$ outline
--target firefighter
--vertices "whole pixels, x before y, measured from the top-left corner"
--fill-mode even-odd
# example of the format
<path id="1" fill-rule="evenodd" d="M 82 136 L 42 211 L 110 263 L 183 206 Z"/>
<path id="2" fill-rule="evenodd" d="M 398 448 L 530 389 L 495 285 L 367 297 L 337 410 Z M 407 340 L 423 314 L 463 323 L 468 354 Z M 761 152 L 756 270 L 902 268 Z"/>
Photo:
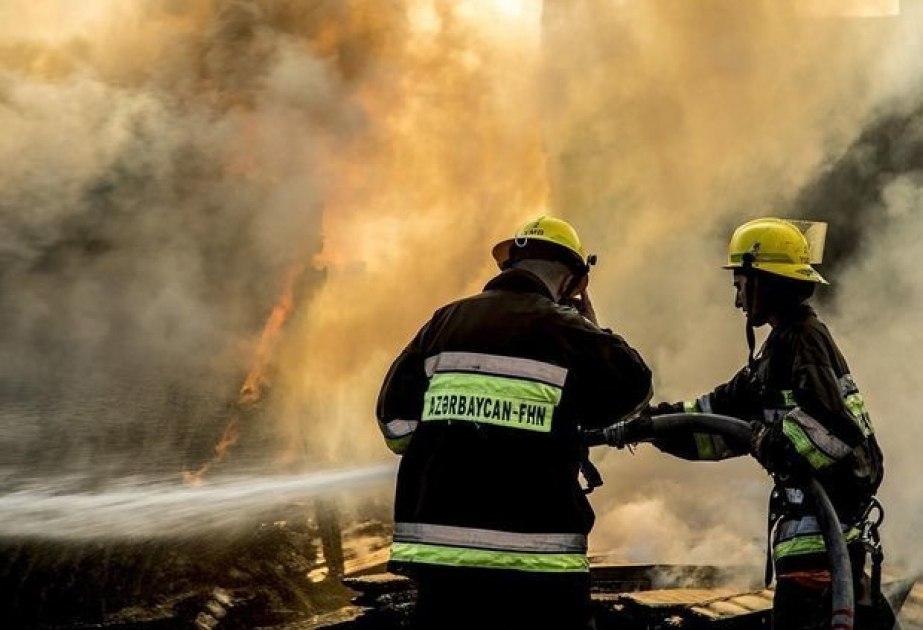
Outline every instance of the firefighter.
<path id="1" fill-rule="evenodd" d="M 651 373 L 642 358 L 622 337 L 598 326 L 586 288 L 591 264 L 572 225 L 546 215 L 522 226 L 513 237 L 494 246 L 493 255 L 502 272 L 488 282 L 481 293 L 440 307 L 395 360 L 383 382 L 377 406 L 377 421 L 389 447 L 402 457 L 396 485 L 393 540 L 388 570 L 410 576 L 417 583 L 416 628 L 526 627 L 566 629 L 587 628 L 591 617 L 587 541 L 595 516 L 577 475 L 586 454 L 578 424 L 601 427 L 642 410 L 651 398 Z"/>
<path id="2" fill-rule="evenodd" d="M 841 522 L 850 554 L 858 613 L 856 628 L 893 627 L 893 615 L 878 593 L 871 593 L 864 572 L 867 540 L 860 540 L 883 475 L 883 460 L 864 401 L 846 362 L 828 330 L 807 302 L 817 285 L 828 283 L 811 265 L 811 248 L 804 232 L 795 223 L 777 218 L 760 218 L 739 226 L 730 240 L 726 269 L 732 269 L 736 307 L 744 310 L 750 356 L 747 364 L 729 381 L 697 399 L 682 403 L 660 403 L 629 423 L 632 440 L 643 439 L 649 421 L 643 416 L 682 412 L 706 412 L 752 420 L 755 434 L 749 450 L 775 480 L 769 507 L 771 550 L 767 564 L 767 586 L 775 570 L 776 582 L 773 609 L 773 628 L 784 630 L 831 628 L 831 574 L 815 509 L 805 488 L 806 479 L 814 475 L 828 493 Z M 653 444 L 665 452 L 690 460 L 718 460 L 748 453 L 713 434 L 690 433 L 656 439 Z M 754 328 L 769 324 L 771 331 L 758 354 L 754 356 Z"/>

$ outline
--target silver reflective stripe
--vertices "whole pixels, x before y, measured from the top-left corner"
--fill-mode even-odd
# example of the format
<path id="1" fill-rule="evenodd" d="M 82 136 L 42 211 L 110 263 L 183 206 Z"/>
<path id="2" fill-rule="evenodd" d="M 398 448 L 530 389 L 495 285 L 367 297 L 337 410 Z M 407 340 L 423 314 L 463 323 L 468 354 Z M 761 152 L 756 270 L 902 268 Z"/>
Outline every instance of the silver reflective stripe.
<path id="1" fill-rule="evenodd" d="M 698 404 L 700 409 L 702 413 L 712 413 L 713 411 L 711 403 L 711 397 L 710 393 L 702 396 L 698 400 Z"/>
<path id="2" fill-rule="evenodd" d="M 856 393 L 858 392 L 858 388 L 851 374 L 847 373 L 838 379 L 838 382 L 841 393 L 844 397 L 850 394 Z"/>
<path id="3" fill-rule="evenodd" d="M 815 419 L 803 411 L 799 408 L 795 408 L 789 412 L 789 417 L 795 420 L 808 436 L 812 443 L 827 455 L 834 460 L 838 460 L 849 454 L 853 450 L 848 445 L 838 438 L 833 435 L 822 425 Z"/>
<path id="4" fill-rule="evenodd" d="M 459 352 L 444 352 L 425 359 L 425 370 L 428 377 L 432 377 L 437 372 L 459 371 L 464 372 L 478 372 L 492 375 L 522 378 L 533 380 L 560 387 L 564 386 L 568 370 L 560 366 L 529 359 L 479 353 Z"/>
<path id="5" fill-rule="evenodd" d="M 815 516 L 806 516 L 796 520 L 788 520 L 779 524 L 776 531 L 775 542 L 782 542 L 799 536 L 816 534 L 821 533 L 821 529 Z"/>
<path id="6" fill-rule="evenodd" d="M 410 420 L 396 419 L 385 423 L 380 423 L 381 430 L 384 436 L 389 439 L 394 439 L 406 436 L 414 432 L 419 424 L 418 420 Z"/>
<path id="7" fill-rule="evenodd" d="M 822 530 L 816 517 L 811 515 L 807 515 L 795 520 L 786 520 L 780 523 L 776 528 L 774 541 L 776 544 L 799 537 L 804 536 L 822 534 Z M 841 529 L 845 534 L 849 534 L 848 538 L 854 538 L 853 534 L 856 529 L 854 525 L 847 523 L 841 525 Z"/>
<path id="8" fill-rule="evenodd" d="M 786 500 L 790 503 L 794 505 L 800 505 L 804 500 L 804 493 L 802 489 L 796 488 L 790 488 L 786 487 L 784 490 L 786 496 Z"/>
<path id="9" fill-rule="evenodd" d="M 768 408 L 763 410 L 764 420 L 766 424 L 772 424 L 792 410 L 784 408 Z"/>
<path id="10" fill-rule="evenodd" d="M 550 553 L 585 553 L 587 549 L 587 536 L 579 534 L 543 533 L 531 534 L 420 523 L 395 523 L 393 539 L 398 542 L 410 542 L 504 551 Z"/>

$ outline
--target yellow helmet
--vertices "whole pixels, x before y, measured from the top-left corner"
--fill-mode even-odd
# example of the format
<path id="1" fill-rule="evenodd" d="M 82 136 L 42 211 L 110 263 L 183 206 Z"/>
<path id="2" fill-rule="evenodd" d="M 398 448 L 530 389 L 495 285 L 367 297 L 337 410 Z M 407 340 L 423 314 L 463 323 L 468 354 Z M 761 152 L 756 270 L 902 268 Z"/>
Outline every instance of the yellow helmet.
<path id="1" fill-rule="evenodd" d="M 812 266 L 812 252 L 808 239 L 794 222 L 776 218 L 760 218 L 746 223 L 737 228 L 731 238 L 728 249 L 728 261 L 724 268 L 729 269 L 744 268 L 746 263 L 751 268 L 779 276 L 804 281 L 823 284 L 829 284 Z"/>
<path id="2" fill-rule="evenodd" d="M 504 268 L 511 255 L 512 247 L 524 247 L 531 241 L 542 241 L 558 246 L 565 258 L 569 258 L 577 266 L 583 270 L 593 263 L 587 259 L 578 235 L 576 231 L 569 223 L 557 218 L 546 216 L 542 216 L 521 226 L 516 232 L 514 237 L 503 241 L 494 246 L 492 253 L 500 269 Z"/>

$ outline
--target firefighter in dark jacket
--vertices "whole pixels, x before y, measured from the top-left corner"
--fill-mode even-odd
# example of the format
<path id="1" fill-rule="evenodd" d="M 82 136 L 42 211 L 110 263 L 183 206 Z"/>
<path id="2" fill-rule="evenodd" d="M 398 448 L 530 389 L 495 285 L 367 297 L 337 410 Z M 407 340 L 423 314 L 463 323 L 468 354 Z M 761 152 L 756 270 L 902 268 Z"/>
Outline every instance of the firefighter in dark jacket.
<path id="1" fill-rule="evenodd" d="M 794 222 L 766 217 L 739 226 L 730 240 L 727 268 L 732 270 L 736 292 L 735 305 L 746 313 L 750 361 L 728 382 L 695 400 L 683 403 L 661 403 L 647 413 L 706 412 L 752 420 L 755 429 L 750 451 L 772 475 L 776 483 L 770 499 L 771 563 L 767 565 L 767 584 L 774 567 L 776 582 L 773 609 L 773 627 L 779 630 L 831 628 L 831 575 L 816 511 L 803 485 L 808 476 L 815 476 L 828 494 L 839 516 L 850 554 L 859 613 L 856 628 L 893 627 L 893 617 L 882 625 L 872 618 L 891 614 L 877 597 L 875 612 L 868 606 L 871 595 L 863 571 L 867 552 L 860 535 L 883 475 L 883 460 L 863 398 L 844 358 L 827 329 L 807 303 L 817 283 L 827 283 L 812 266 L 811 248 L 802 228 Z M 711 434 L 693 433 L 660 438 L 653 443 L 662 450 L 690 460 L 718 460 L 748 453 Z M 769 324 L 772 330 L 755 358 L 753 328 Z M 643 434 L 643 415 L 633 431 L 636 438 Z"/>
<path id="2" fill-rule="evenodd" d="M 595 516 L 577 475 L 587 452 L 580 439 L 580 427 L 604 427 L 643 408 L 651 397 L 651 373 L 638 353 L 619 336 L 598 326 L 586 290 L 590 263 L 573 228 L 562 220 L 544 216 L 523 226 L 513 238 L 499 243 L 492 252 L 502 272 L 487 283 L 482 293 L 440 307 L 395 360 L 384 381 L 376 408 L 379 425 L 389 447 L 402 456 L 396 487 L 393 541 L 388 569 L 415 578 L 418 592 L 415 620 L 417 628 L 493 627 L 586 628 L 591 617 L 587 539 Z"/>

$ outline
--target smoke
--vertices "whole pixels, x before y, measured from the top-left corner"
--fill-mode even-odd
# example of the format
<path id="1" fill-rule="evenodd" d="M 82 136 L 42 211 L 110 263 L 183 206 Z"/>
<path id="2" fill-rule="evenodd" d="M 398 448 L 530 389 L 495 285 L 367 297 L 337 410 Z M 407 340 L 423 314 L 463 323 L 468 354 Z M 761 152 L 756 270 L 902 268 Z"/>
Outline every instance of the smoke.
<path id="1" fill-rule="evenodd" d="M 2 436 L 5 465 L 40 467 L 54 461 L 63 470 L 85 471 L 90 461 L 177 468 L 213 437 L 247 365 L 261 325 L 283 283 L 285 271 L 319 248 L 321 208 L 325 192 L 324 156 L 332 139 L 346 142 L 362 119 L 337 69 L 280 28 L 285 16 L 270 14 L 257 3 L 151 2 L 119 6 L 87 3 L 88 31 L 56 33 L 72 9 L 58 3 L 26 3 L 4 9 L 26 25 L 21 34 L 7 33 L 0 55 L 0 162 L 2 324 L 4 415 Z"/>
<path id="2" fill-rule="evenodd" d="M 729 277 L 719 269 L 730 228 L 741 220 L 767 214 L 830 220 L 837 283 L 830 320 L 877 420 L 889 467 L 885 487 L 891 537 L 909 536 L 923 497 L 897 479 L 912 478 L 910 414 L 917 382 L 908 353 L 919 283 L 905 253 L 918 229 L 919 178 L 913 173 L 920 87 L 920 6 L 905 2 L 901 16 L 875 19 L 816 17 L 792 2 L 712 0 L 694 3 L 629 0 L 522 0 L 291 2 L 232 0 L 56 3 L 44 1 L 6 3 L 0 11 L 0 349 L 0 449 L 5 475 L 49 467 L 104 478 L 144 465 L 175 471 L 197 465 L 218 439 L 258 353 L 269 394 L 246 418 L 236 449 L 257 452 L 263 468 L 361 464 L 389 458 L 372 420 L 375 398 L 387 365 L 436 307 L 480 288 L 493 272 L 488 248 L 522 221 L 550 209 L 572 220 L 601 259 L 591 286 L 600 316 L 641 351 L 656 373 L 656 400 L 677 400 L 702 393 L 731 376 L 744 361 L 743 323 L 733 308 Z M 636 454 L 598 453 L 606 484 L 592 496 L 599 516 L 592 547 L 638 561 L 758 563 L 762 546 L 768 480 L 750 460 L 693 465 L 644 448 Z M 295 270 L 303 268 L 290 315 L 272 348 L 259 346 L 264 323 Z M 865 150 L 888 128 L 897 162 Z M 864 166 L 860 184 L 847 164 Z M 883 318 L 875 305 L 885 300 L 891 307 Z"/>

